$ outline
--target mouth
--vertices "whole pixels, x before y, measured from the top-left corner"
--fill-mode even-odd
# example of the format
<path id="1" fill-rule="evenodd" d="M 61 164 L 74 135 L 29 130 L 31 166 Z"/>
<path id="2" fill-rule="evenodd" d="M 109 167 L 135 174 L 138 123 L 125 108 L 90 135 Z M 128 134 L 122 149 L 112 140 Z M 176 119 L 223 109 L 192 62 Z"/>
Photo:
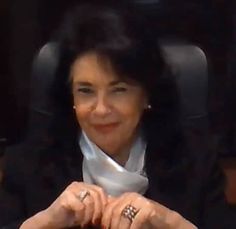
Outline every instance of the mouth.
<path id="1" fill-rule="evenodd" d="M 110 123 L 108 124 L 94 124 L 93 127 L 96 131 L 103 133 L 109 133 L 113 131 L 118 127 L 119 123 Z"/>

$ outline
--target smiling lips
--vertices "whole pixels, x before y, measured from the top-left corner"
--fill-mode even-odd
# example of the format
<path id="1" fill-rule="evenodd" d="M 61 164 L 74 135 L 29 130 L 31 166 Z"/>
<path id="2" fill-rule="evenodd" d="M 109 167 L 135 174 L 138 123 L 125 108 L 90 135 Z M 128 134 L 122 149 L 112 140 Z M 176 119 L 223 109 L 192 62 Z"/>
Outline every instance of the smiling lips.
<path id="1" fill-rule="evenodd" d="M 109 133 L 113 131 L 114 131 L 114 129 L 120 124 L 118 123 L 112 123 L 108 124 L 97 124 L 93 125 L 94 129 L 99 132 L 104 133 Z"/>

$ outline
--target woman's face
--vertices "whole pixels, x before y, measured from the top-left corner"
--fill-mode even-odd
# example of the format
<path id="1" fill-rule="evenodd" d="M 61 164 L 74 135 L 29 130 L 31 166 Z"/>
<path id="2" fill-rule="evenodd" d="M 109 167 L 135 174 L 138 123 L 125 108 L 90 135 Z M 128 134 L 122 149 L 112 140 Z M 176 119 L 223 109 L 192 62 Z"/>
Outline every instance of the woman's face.
<path id="1" fill-rule="evenodd" d="M 107 62 L 101 60 L 97 54 L 89 53 L 75 60 L 72 66 L 71 71 L 72 83 L 74 102 L 77 119 L 81 128 L 95 144 L 101 148 L 105 152 L 112 157 L 114 157 L 123 151 L 128 150 L 135 137 L 143 111 L 147 106 L 147 99 L 144 89 L 136 83 L 126 82 L 121 80 L 112 69 L 111 65 Z"/>

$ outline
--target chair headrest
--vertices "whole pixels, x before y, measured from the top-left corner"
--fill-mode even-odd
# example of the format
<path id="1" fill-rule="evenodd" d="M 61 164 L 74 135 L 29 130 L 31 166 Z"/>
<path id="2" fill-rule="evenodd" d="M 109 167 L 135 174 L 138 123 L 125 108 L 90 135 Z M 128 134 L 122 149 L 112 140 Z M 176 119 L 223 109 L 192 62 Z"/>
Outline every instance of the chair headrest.
<path id="1" fill-rule="evenodd" d="M 182 116 L 186 118 L 195 118 L 205 116 L 207 113 L 207 87 L 208 82 L 207 75 L 207 63 L 205 54 L 198 46 L 176 42 L 161 42 L 161 47 L 164 53 L 164 57 L 171 68 L 176 78 L 177 87 L 180 95 L 180 101 L 182 108 Z M 56 70 L 59 60 L 59 48 L 57 42 L 50 42 L 42 47 L 35 60 L 33 65 L 32 88 L 31 96 L 32 94 L 31 109 L 38 112 L 49 115 L 52 113 L 52 102 L 48 97 L 52 83 L 54 79 Z"/>
<path id="2" fill-rule="evenodd" d="M 173 43 L 163 43 L 161 47 L 162 47 L 166 61 L 170 66 L 176 78 L 176 82 L 179 94 L 181 99 L 180 100 L 182 108 L 182 116 L 190 118 L 199 117 L 207 115 L 207 105 L 208 83 L 208 77 L 207 62 L 206 57 L 203 51 L 198 47 L 194 45 L 189 44 Z"/>

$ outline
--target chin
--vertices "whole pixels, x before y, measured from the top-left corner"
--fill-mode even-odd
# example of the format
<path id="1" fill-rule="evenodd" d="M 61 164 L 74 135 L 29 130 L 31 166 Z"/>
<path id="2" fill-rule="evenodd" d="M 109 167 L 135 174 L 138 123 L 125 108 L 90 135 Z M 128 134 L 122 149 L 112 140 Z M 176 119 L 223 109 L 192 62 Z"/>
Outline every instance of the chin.
<path id="1" fill-rule="evenodd" d="M 85 131 L 91 141 L 94 143 L 101 149 L 109 155 L 113 156 L 114 155 L 120 150 L 118 149 L 124 148 L 121 146 L 124 146 L 128 143 L 124 140 L 130 139 L 129 138 L 124 132 L 114 131 L 110 133 L 99 133 L 95 130 L 94 130 L 86 132 L 87 131 Z"/>

